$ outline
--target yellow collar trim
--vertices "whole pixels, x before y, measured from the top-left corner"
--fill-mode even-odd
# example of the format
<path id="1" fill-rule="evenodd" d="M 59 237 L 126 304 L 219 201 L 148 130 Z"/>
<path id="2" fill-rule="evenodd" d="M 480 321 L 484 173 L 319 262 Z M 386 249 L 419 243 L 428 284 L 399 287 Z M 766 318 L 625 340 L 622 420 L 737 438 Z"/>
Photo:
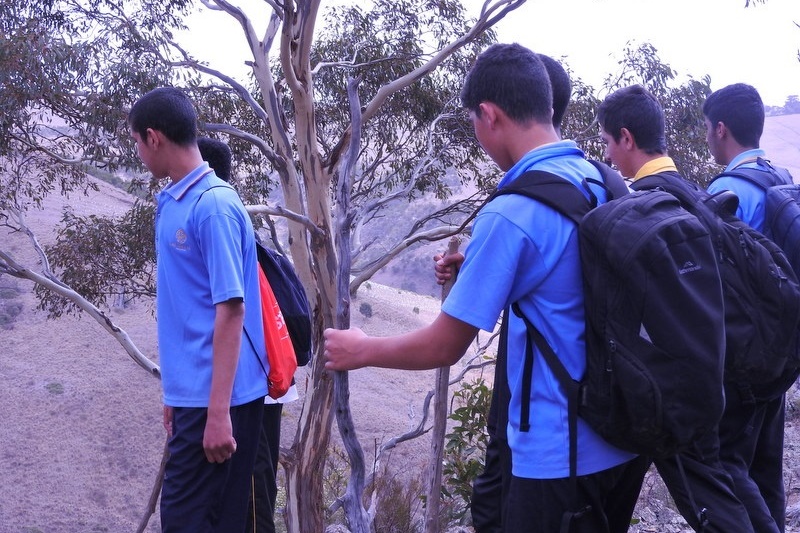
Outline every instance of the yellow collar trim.
<path id="1" fill-rule="evenodd" d="M 641 167 L 632 180 L 634 181 L 647 176 L 667 171 L 672 171 L 677 172 L 677 169 L 672 159 L 666 155 L 649 161 Z"/>

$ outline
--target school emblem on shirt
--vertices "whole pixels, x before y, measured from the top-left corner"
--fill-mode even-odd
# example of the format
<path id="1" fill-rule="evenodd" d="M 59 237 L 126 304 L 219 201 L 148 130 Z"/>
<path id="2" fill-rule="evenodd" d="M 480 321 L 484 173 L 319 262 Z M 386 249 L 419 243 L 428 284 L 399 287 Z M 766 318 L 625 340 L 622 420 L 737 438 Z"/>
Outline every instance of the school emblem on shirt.
<path id="1" fill-rule="evenodd" d="M 186 244 L 187 239 L 187 235 L 185 231 L 181 227 L 176 231 L 174 240 L 171 244 L 173 247 L 179 250 L 188 250 L 188 246 Z"/>

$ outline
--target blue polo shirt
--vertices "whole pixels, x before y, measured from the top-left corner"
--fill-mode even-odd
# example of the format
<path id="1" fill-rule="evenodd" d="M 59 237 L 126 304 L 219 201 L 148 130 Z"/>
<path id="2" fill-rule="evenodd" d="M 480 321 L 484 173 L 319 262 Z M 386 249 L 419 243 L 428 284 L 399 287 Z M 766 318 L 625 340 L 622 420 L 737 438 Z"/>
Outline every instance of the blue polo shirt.
<path id="1" fill-rule="evenodd" d="M 231 406 L 244 404 L 267 395 L 266 376 L 259 361 L 266 367 L 265 352 L 258 283 L 258 267 L 254 233 L 250 218 L 236 192 L 204 163 L 177 183 L 171 184 L 159 193 L 156 222 L 157 278 L 157 321 L 164 404 L 175 407 L 207 407 L 211 386 L 215 305 L 236 298 L 243 299 L 245 306 L 245 327 L 255 346 L 255 353 L 244 333 L 232 394 Z"/>
<path id="2" fill-rule="evenodd" d="M 713 194 L 727 190 L 734 192 L 739 198 L 739 204 L 736 215 L 742 220 L 758 231 L 763 231 L 765 220 L 765 203 L 766 193 L 762 188 L 744 179 L 733 177 L 721 177 L 712 181 L 707 190 Z M 757 157 L 766 158 L 766 152 L 761 149 L 750 149 L 739 154 L 725 167 L 725 172 L 740 168 L 758 168 Z"/>
<path id="3" fill-rule="evenodd" d="M 518 301 L 524 313 L 541 332 L 575 380 L 583 376 L 586 364 L 585 341 L 584 302 L 576 225 L 552 209 L 535 200 L 519 195 L 504 195 L 495 199 L 482 209 L 475 220 L 472 235 L 459 276 L 442 308 L 449 315 L 483 330 L 493 331 L 502 309 Z M 537 479 L 565 478 L 569 475 L 569 436 L 567 401 L 554 375 L 535 346 L 531 397 L 521 399 L 526 333 L 524 322 L 511 312 L 509 322 L 508 359 L 507 375 L 511 394 L 509 409 L 508 441 L 512 451 L 513 476 Z M 554 172 L 577 185 L 586 177 L 602 180 L 601 176 L 573 141 L 562 141 L 542 146 L 530 152 L 513 167 L 500 182 L 501 189 L 530 168 Z M 578 419 L 578 475 L 586 475 L 610 468 L 636 457 L 608 444 L 585 423 Z M 530 432 L 519 431 L 521 402 L 530 402 Z M 606 197 L 601 187 L 594 191 L 602 203 Z"/>

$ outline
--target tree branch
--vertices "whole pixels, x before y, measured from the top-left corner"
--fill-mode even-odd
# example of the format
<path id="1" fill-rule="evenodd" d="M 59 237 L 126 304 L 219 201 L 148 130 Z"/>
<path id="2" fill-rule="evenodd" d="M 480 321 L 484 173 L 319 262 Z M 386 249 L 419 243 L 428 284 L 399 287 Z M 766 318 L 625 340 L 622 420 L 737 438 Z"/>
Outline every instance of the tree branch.
<path id="1" fill-rule="evenodd" d="M 63 164 L 70 165 L 76 165 L 84 162 L 83 158 L 78 157 L 76 158 L 67 158 L 66 156 L 58 154 L 40 144 L 32 142 L 26 139 L 12 133 L 9 133 L 9 137 L 16 140 L 34 150 L 39 151 L 44 153 L 54 160 Z"/>
<path id="2" fill-rule="evenodd" d="M 204 123 L 201 128 L 207 131 L 221 133 L 249 142 L 259 150 L 276 168 L 285 165 L 285 160 L 281 156 L 274 152 L 268 144 L 261 138 L 253 134 L 244 131 L 228 124 L 216 123 Z"/>
<path id="3" fill-rule="evenodd" d="M 118 326 L 104 313 L 100 309 L 84 298 L 58 279 L 49 269 L 49 263 L 43 259 L 43 274 L 36 273 L 20 264 L 5 250 L 0 249 L 0 272 L 22 279 L 27 279 L 56 293 L 68 299 L 94 319 L 115 338 L 135 362 L 155 377 L 160 378 L 160 370 L 158 366 L 147 358 L 135 345 L 125 331 Z M 30 229 L 23 224 L 22 229 L 30 239 L 39 257 L 45 257 L 44 252 Z"/>
<path id="4" fill-rule="evenodd" d="M 252 215 L 258 214 L 272 216 L 280 216 L 301 224 L 305 226 L 309 232 L 322 236 L 322 230 L 315 225 L 308 217 L 295 213 L 279 205 L 254 204 L 245 206 L 247 211 Z"/>
<path id="5" fill-rule="evenodd" d="M 338 426 L 350 463 L 350 474 L 343 503 L 348 524 L 351 530 L 361 533 L 369 533 L 371 518 L 364 507 L 362 502 L 365 485 L 365 463 L 363 450 L 357 438 L 349 402 L 349 387 L 348 374 L 344 372 L 334 372 L 334 399 Z M 348 80 L 347 90 L 350 107 L 352 130 L 351 143 L 345 155 L 336 189 L 337 211 L 341 216 L 337 218 L 335 236 L 338 250 L 342 251 L 339 258 L 339 282 L 338 293 L 346 294 L 350 268 L 350 242 L 349 205 L 351 176 L 358 155 L 361 136 L 361 118 L 358 91 L 359 79 L 352 78 Z M 349 305 L 341 301 L 337 313 L 337 320 L 343 328 L 349 326 Z"/>
<path id="6" fill-rule="evenodd" d="M 438 51 L 428 62 L 411 72 L 380 88 L 371 101 L 367 104 L 363 113 L 365 121 L 371 119 L 378 111 L 389 96 L 409 86 L 430 73 L 457 50 L 473 41 L 476 37 L 501 19 L 509 12 L 523 5 L 526 0 L 500 0 L 495 3 L 491 0 L 487 0 L 484 4 L 478 19 L 468 32 Z"/>
<path id="7" fill-rule="evenodd" d="M 374 262 L 354 276 L 349 286 L 350 295 L 354 297 L 358 289 L 363 283 L 367 281 L 381 268 L 387 264 L 403 251 L 415 243 L 427 240 L 434 241 L 449 237 L 458 233 L 463 229 L 452 225 L 446 225 L 420 232 L 399 242 L 391 249 Z"/>

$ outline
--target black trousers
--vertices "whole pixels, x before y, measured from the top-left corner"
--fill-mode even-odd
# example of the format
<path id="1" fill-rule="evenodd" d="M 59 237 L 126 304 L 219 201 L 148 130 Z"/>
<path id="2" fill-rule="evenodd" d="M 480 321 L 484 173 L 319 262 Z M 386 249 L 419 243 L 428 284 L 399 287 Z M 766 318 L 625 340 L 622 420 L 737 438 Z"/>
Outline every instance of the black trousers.
<path id="1" fill-rule="evenodd" d="M 166 466 L 160 505 L 162 533 L 241 533 L 245 531 L 248 497 L 251 477 L 257 449 L 263 404 L 263 397 L 253 402 L 230 408 L 233 435 L 237 443 L 237 449 L 230 460 L 220 463 L 211 463 L 206 459 L 203 448 L 203 438 L 207 416 L 207 408 L 174 408 L 173 434 L 168 444 L 170 454 Z"/>
<path id="2" fill-rule="evenodd" d="M 727 399 L 726 407 L 720 426 L 720 460 L 733 479 L 735 493 L 744 504 L 754 529 L 758 533 L 782 533 L 785 529 L 785 510 L 786 502 L 783 478 L 783 458 L 785 407 L 785 396 L 766 401 L 754 401 L 741 397 L 737 391 L 726 389 Z"/>
<path id="3" fill-rule="evenodd" d="M 578 494 L 574 495 L 572 487 L 568 478 L 537 480 L 512 476 L 503 521 L 505 533 L 555 533 L 566 531 L 561 525 L 565 512 L 586 508 L 586 512 L 570 523 L 569 533 L 622 533 L 628 531 L 632 514 L 636 504 L 643 478 L 649 465 L 649 459 L 640 456 L 626 463 L 597 473 L 578 477 Z"/>
<path id="4" fill-rule="evenodd" d="M 511 479 L 511 453 L 507 440 L 508 406 L 510 399 L 510 392 L 507 380 L 507 353 L 508 317 L 508 308 L 503 314 L 490 407 L 487 419 L 487 431 L 489 438 L 486 451 L 483 471 L 473 482 L 473 489 L 471 501 L 471 513 L 476 533 L 499 533 L 503 531 L 502 526 L 504 507 Z"/>
<path id="5" fill-rule="evenodd" d="M 283 405 L 279 403 L 264 405 L 257 455 L 252 477 L 246 533 L 275 533 L 274 513 L 277 496 L 277 472 L 279 463 L 281 423 Z"/>
<path id="6" fill-rule="evenodd" d="M 677 456 L 653 461 L 660 475 L 682 515 L 693 529 L 707 533 L 752 533 L 746 509 L 735 493 L 733 480 L 719 460 L 719 441 L 717 433 L 709 433 L 706 437 L 697 442 L 693 448 Z M 700 510 L 705 510 L 703 514 L 707 521 L 705 528 L 701 528 L 699 514 Z"/>
<path id="7" fill-rule="evenodd" d="M 502 533 L 502 519 L 505 499 L 504 495 L 508 494 L 511 475 L 511 455 L 507 440 L 503 438 L 499 438 L 490 433 L 485 456 L 484 470 L 473 482 L 473 488 L 471 500 L 471 507 L 472 523 L 476 533 Z"/>

